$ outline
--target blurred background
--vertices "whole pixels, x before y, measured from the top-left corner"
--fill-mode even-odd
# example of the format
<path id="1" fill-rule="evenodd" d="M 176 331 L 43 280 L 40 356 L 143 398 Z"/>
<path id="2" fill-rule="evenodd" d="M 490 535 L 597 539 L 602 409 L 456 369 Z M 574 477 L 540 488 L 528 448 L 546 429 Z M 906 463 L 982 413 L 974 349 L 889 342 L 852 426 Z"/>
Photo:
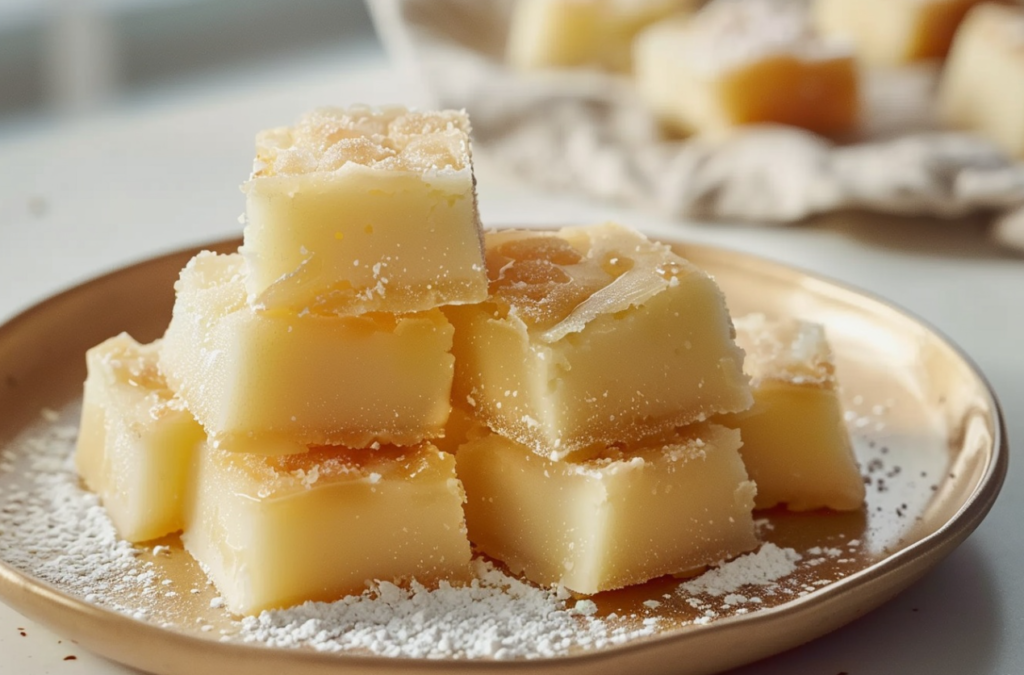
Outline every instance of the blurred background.
<path id="1" fill-rule="evenodd" d="M 363 0 L 0 0 L 0 136 L 117 106 L 139 105 L 266 81 L 318 65 L 351 60 L 354 55 L 384 58 Z"/>

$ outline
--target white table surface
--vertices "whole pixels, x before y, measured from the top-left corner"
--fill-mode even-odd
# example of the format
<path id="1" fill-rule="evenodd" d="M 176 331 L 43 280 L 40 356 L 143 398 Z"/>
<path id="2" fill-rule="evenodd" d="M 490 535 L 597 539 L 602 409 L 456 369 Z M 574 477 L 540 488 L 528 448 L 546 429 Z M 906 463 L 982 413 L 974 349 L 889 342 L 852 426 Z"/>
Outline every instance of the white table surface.
<path id="1" fill-rule="evenodd" d="M 250 168 L 253 134 L 261 128 L 290 123 L 304 110 L 322 104 L 417 102 L 415 83 L 392 71 L 379 52 L 365 49 L 284 66 L 262 77 L 170 94 L 73 124 L 0 133 L 0 322 L 62 289 L 119 266 L 188 245 L 239 234 L 243 199 L 238 187 Z M 675 223 L 581 199 L 551 195 L 513 184 L 486 164 L 478 167 L 481 213 L 486 224 L 591 222 L 614 218 L 654 233 L 681 233 L 692 239 L 756 253 L 828 275 L 885 296 L 934 324 L 972 355 L 993 384 L 1005 410 L 1011 446 L 1019 447 L 1024 433 L 1024 258 L 1005 254 L 987 243 L 977 228 L 930 222 L 839 217 L 819 226 L 782 229 Z M 1024 537 L 1019 514 L 1024 513 L 1024 467 L 1011 458 L 1009 478 L 993 511 L 967 542 L 916 585 L 879 610 L 834 633 L 796 650 L 739 670 L 732 675 L 869 675 L 891 673 L 1014 675 L 1024 672 Z M 0 673 L 107 675 L 135 672 L 92 655 L 0 604 Z"/>

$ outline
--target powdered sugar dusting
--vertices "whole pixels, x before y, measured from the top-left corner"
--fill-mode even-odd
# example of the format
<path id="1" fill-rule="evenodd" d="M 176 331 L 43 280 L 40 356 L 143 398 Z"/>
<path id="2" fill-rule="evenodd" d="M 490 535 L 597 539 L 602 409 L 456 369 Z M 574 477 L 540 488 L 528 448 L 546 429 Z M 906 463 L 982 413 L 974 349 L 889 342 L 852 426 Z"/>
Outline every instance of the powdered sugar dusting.
<path id="1" fill-rule="evenodd" d="M 783 549 L 771 543 L 766 543 L 755 553 L 743 555 L 728 563 L 681 585 L 679 591 L 689 594 L 705 593 L 711 596 L 716 597 L 731 593 L 747 586 L 762 586 L 771 584 L 793 573 L 802 556 L 792 549 Z"/>
<path id="2" fill-rule="evenodd" d="M 528 584 L 507 575 L 489 563 L 478 559 L 475 563 L 477 578 L 467 587 L 454 587 L 444 582 L 434 591 L 414 582 L 408 590 L 387 582 L 378 583 L 360 596 L 352 596 L 333 603 L 308 603 L 285 610 L 268 611 L 242 620 L 241 640 L 279 647 L 310 647 L 322 652 L 365 651 L 385 656 L 424 658 L 531 658 L 559 656 L 573 649 L 599 648 L 656 633 L 656 621 L 632 630 L 617 630 L 603 619 L 585 618 L 597 612 L 593 601 L 581 600 L 570 610 L 552 591 Z"/>
<path id="3" fill-rule="evenodd" d="M 701 625 L 726 615 L 741 615 L 766 606 L 765 597 L 804 595 L 816 588 L 808 588 L 794 576 L 803 557 L 793 549 L 780 547 L 769 542 L 762 545 L 758 551 L 741 556 L 680 585 L 677 591 L 690 607 L 702 613 L 695 623 Z"/>
<path id="4" fill-rule="evenodd" d="M 388 657 L 474 659 L 536 659 L 599 649 L 774 606 L 812 592 L 854 570 L 863 544 L 856 538 L 824 541 L 800 553 L 771 543 L 684 583 L 667 578 L 629 589 L 627 601 L 614 593 L 578 599 L 561 588 L 542 588 L 516 578 L 485 559 L 474 560 L 475 579 L 470 585 L 428 588 L 414 581 L 405 586 L 379 581 L 362 594 L 330 603 L 312 603 L 244 618 L 232 617 L 220 596 L 174 537 L 149 546 L 136 546 L 120 540 L 97 498 L 80 487 L 71 457 L 78 429 L 64 422 L 78 413 L 65 409 L 56 423 L 41 419 L 40 425 L 0 450 L 0 456 L 13 470 L 0 476 L 0 560 L 68 594 L 152 624 L 217 640 L 336 653 L 370 654 Z M 767 521 L 759 521 L 762 536 L 773 529 Z"/>
<path id="5" fill-rule="evenodd" d="M 97 496 L 80 489 L 70 452 L 77 434 L 77 427 L 50 423 L 39 432 L 26 438 L 19 448 L 6 451 L 18 462 L 25 462 L 20 481 L 3 495 L 0 510 L 0 559 L 16 568 L 92 602 L 100 602 L 114 609 L 142 619 L 149 611 L 138 605 L 156 597 L 159 585 L 151 563 L 143 563 L 138 557 L 141 550 L 119 538 Z M 126 594 L 133 595 L 132 606 L 122 605 L 118 599 Z M 46 421 L 57 419 L 49 414 Z"/>

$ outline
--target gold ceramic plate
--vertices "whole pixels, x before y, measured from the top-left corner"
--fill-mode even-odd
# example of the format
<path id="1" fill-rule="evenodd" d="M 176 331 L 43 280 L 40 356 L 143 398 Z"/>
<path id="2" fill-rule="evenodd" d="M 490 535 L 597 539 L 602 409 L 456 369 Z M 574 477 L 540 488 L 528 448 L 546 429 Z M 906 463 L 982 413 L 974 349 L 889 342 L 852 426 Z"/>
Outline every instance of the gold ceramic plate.
<path id="1" fill-rule="evenodd" d="M 768 512 L 761 536 L 803 555 L 800 567 L 757 607 L 730 608 L 717 597 L 696 608 L 672 592 L 681 582 L 669 578 L 596 598 L 600 615 L 615 611 L 627 626 L 657 616 L 655 634 L 619 645 L 552 658 L 524 661 L 399 659 L 357 654 L 318 653 L 307 649 L 278 649 L 218 640 L 229 620 L 208 602 L 215 595 L 175 538 L 157 556 L 145 549 L 138 559 L 177 587 L 197 590 L 147 601 L 145 615 L 130 616 L 135 599 L 129 591 L 118 602 L 129 614 L 114 612 L 84 598 L 76 586 L 43 583 L 24 560 L 34 552 L 5 549 L 0 518 L 0 598 L 24 614 L 108 658 L 160 674 L 259 675 L 414 671 L 478 673 L 522 669 L 537 673 L 710 673 L 762 658 L 816 638 L 863 615 L 907 587 L 961 543 L 989 511 L 1006 473 L 1007 451 L 998 405 L 989 387 L 967 358 L 929 327 L 878 299 L 777 263 L 709 247 L 679 244 L 677 250 L 717 277 L 735 314 L 759 311 L 770 315 L 802 317 L 824 323 L 836 353 L 849 424 L 868 487 L 867 506 L 855 514 Z M 0 453 L 0 497 L 16 492 L 28 469 L 11 447 L 47 424 L 39 419 L 42 408 L 73 422 L 84 376 L 84 351 L 124 329 L 143 342 L 159 337 L 168 322 L 177 272 L 195 251 L 182 251 L 117 271 L 47 300 L 0 327 Z M 653 597 L 663 602 L 653 610 L 642 602 Z M 224 251 L 238 247 L 236 241 L 214 247 Z M 710 606 L 712 619 L 700 621 Z"/>

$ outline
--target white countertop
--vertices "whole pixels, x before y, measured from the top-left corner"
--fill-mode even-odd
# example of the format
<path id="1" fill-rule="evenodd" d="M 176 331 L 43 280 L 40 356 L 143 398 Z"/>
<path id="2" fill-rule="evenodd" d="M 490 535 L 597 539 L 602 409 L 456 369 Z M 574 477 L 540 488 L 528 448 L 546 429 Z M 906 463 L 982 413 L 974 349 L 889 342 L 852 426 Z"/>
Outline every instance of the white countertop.
<path id="1" fill-rule="evenodd" d="M 377 51 L 341 54 L 282 68 L 262 79 L 221 89 L 214 86 L 133 105 L 128 109 L 58 127 L 0 135 L 0 322 L 60 290 L 119 266 L 177 248 L 239 234 L 243 199 L 238 187 L 250 168 L 253 134 L 260 128 L 289 123 L 307 108 L 325 104 L 406 102 L 415 87 L 392 71 Z M 825 274 L 884 296 L 931 322 L 971 355 L 991 381 L 1006 413 L 1010 443 L 1019 447 L 1024 431 L 1024 259 L 1003 253 L 986 242 L 977 228 L 932 222 L 840 217 L 820 226 L 777 229 L 742 226 L 680 224 L 579 199 L 542 194 L 507 181 L 489 166 L 478 166 L 481 211 L 486 224 L 591 222 L 614 218 L 654 233 L 682 233 L 689 238 L 755 253 Z M 1008 480 L 993 511 L 967 542 L 916 585 L 885 606 L 841 630 L 794 651 L 739 670 L 734 675 L 816 675 L 898 673 L 1005 675 L 1024 672 L 1024 532 L 1017 515 L 1024 512 L 1024 468 L 1011 458 Z M 92 655 L 0 604 L 0 672 L 28 675 L 73 672 L 82 675 L 108 675 L 135 672 Z"/>

